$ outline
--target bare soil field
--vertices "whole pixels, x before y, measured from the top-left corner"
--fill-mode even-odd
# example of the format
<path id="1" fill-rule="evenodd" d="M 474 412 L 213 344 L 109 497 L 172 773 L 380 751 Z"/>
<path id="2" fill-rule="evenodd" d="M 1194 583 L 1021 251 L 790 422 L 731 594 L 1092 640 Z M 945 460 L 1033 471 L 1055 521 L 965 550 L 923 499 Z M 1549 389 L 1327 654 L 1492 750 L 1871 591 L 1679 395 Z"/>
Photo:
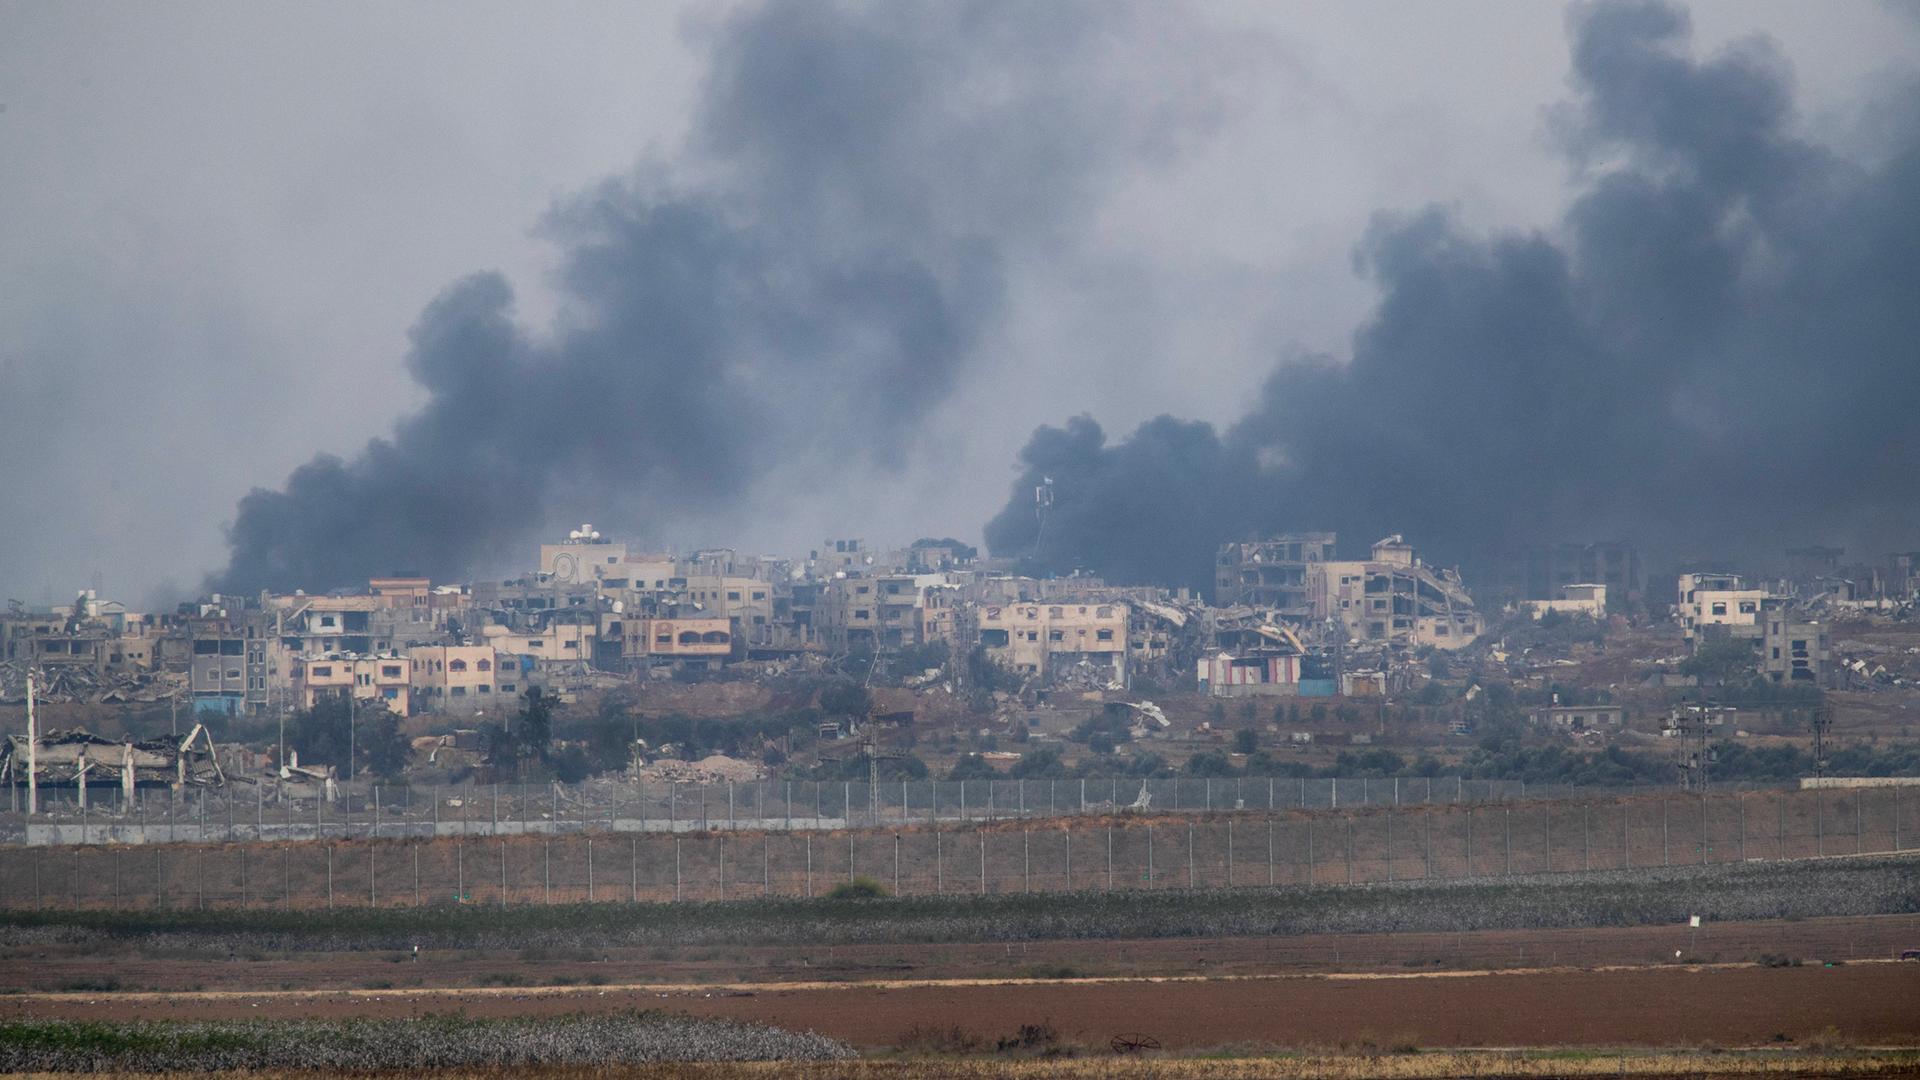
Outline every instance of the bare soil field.
<path id="1" fill-rule="evenodd" d="M 120 991 L 358 990 L 472 987 L 508 983 L 525 986 L 894 981 L 1037 977 L 1211 976 L 1361 972 L 1380 973 L 1671 964 L 1677 949 L 1685 961 L 1712 964 L 1885 959 L 1920 945 L 1920 914 L 1710 924 L 1697 932 L 1684 925 L 1554 930 L 1303 935 L 1096 941 L 651 948 L 424 950 L 416 961 L 409 951 L 349 951 L 252 954 L 145 945 L 104 954 L 97 944 L 50 943 L 0 952 L 0 989 L 16 993 L 0 999 L 0 1014 L 23 999 L 16 994 L 116 986 Z"/>
<path id="2" fill-rule="evenodd" d="M 1244 1046 L 1362 1049 L 1551 1046 L 1557 1047 L 1862 1045 L 1907 1047 L 1920 1041 L 1920 965 L 1888 961 L 1817 967 L 1718 966 L 1434 974 L 1364 974 L 1221 978 L 777 984 L 742 987 L 608 987 L 555 990 L 427 990 L 168 994 L 23 995 L 6 998 L 0 1016 L 97 1020 L 391 1017 L 457 1012 L 472 1017 L 558 1015 L 651 1008 L 815 1032 L 870 1049 L 937 1042 L 988 1049 L 1028 1025 L 1050 1025 L 1061 1045 L 1094 1050 L 1121 1032 L 1147 1032 L 1172 1052 Z"/>

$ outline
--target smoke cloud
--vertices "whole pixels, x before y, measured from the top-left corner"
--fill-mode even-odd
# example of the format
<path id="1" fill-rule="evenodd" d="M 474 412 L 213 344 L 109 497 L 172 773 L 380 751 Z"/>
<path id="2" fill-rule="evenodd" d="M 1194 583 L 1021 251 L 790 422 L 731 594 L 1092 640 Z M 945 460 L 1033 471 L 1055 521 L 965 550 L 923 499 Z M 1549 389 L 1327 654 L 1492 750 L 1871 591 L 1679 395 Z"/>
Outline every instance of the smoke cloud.
<path id="1" fill-rule="evenodd" d="M 554 207 L 544 229 L 561 251 L 559 318 L 540 333 L 516 321 L 514 292 L 500 275 L 483 272 L 451 286 L 422 313 L 413 331 L 407 368 L 429 396 L 425 406 L 348 460 L 323 454 L 295 471 L 280 490 L 257 489 L 243 499 L 229 531 L 230 564 L 209 583 L 229 591 L 335 587 L 403 567 L 447 579 L 507 556 L 564 508 L 596 506 L 595 520 L 625 527 L 736 504 L 776 467 L 854 460 L 885 466 L 913 453 L 912 425 L 947 396 L 1003 308 L 1013 266 L 1069 235 L 1124 164 L 1165 160 L 1208 129 L 1219 102 L 1202 63 L 1178 62 L 1190 76 L 1139 87 L 1131 79 L 1201 44 L 1176 12 L 1101 3 L 826 3 L 777 0 L 709 26 L 711 58 L 685 154 L 599 185 Z"/>
<path id="2" fill-rule="evenodd" d="M 1573 99 L 1554 115 L 1554 129 L 1585 186 L 1552 231 L 1472 236 L 1440 208 L 1379 218 L 1356 252 L 1356 267 L 1379 286 L 1379 305 L 1355 334 L 1347 363 L 1319 356 L 1280 365 L 1241 420 L 1224 430 L 1162 416 L 1115 442 L 1088 416 L 1037 431 L 1020 455 L 1021 480 L 985 535 L 994 554 L 1028 557 L 1051 571 L 1083 566 L 1119 580 L 1206 586 L 1212 550 L 1222 541 L 1285 529 L 1339 529 L 1350 542 L 1404 531 L 1437 561 L 1470 563 L 1502 543 L 1623 537 L 1671 553 L 1765 551 L 1808 539 L 1911 544 L 1920 510 L 1920 302 L 1920 115 L 1908 104 L 1889 104 L 1871 127 L 1888 135 L 1872 160 L 1852 161 L 1798 134 L 1788 67 L 1769 43 L 1754 39 L 1703 59 L 1690 55 L 1688 16 L 1668 3 L 1581 5 L 1570 15 Z M 1031 489 L 1051 477 L 1055 499 L 1042 530 Z"/>

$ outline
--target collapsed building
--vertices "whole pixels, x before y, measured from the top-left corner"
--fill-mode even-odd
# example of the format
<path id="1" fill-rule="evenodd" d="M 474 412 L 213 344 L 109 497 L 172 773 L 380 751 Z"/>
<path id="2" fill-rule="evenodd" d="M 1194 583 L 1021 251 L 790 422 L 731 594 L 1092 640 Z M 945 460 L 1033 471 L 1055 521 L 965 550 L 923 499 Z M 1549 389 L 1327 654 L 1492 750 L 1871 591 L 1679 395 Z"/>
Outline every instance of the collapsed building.
<path id="1" fill-rule="evenodd" d="M 0 749 L 0 780 L 16 792 L 24 789 L 33 792 L 64 789 L 75 791 L 80 805 L 86 806 L 88 790 L 117 787 L 128 801 L 139 787 L 225 786 L 227 779 L 207 730 L 197 723 L 183 739 L 166 738 L 138 741 L 109 739 L 81 729 L 29 734 L 9 734 Z"/>
<path id="2" fill-rule="evenodd" d="M 1470 645 L 1484 630 L 1483 620 L 1457 571 L 1426 566 L 1403 536 L 1396 533 L 1373 544 L 1369 561 L 1318 562 L 1307 577 L 1312 618 L 1338 629 L 1350 641 L 1394 644 L 1410 647 L 1431 646 L 1452 651 Z"/>

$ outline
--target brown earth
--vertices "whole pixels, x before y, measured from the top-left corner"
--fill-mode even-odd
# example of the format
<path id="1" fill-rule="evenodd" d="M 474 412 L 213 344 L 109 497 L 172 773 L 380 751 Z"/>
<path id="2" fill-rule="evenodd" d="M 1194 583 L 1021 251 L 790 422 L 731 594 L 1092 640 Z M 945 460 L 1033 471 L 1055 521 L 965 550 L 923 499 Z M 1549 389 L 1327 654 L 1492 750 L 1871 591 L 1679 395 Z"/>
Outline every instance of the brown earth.
<path id="1" fill-rule="evenodd" d="M 988 1045 L 1028 1024 L 1051 1024 L 1065 1043 L 1096 1047 L 1122 1031 L 1153 1034 L 1169 1051 L 1244 1044 L 1354 1048 L 1533 1046 L 1749 1046 L 1841 1042 L 1860 1045 L 1911 1045 L 1920 1041 L 1920 965 L 1888 961 L 1827 968 L 1691 967 L 1486 973 L 998 982 L 799 984 L 697 988 L 611 987 L 555 991 L 499 990 L 133 995 L 15 996 L 0 1004 L 0 1015 L 102 1020 L 237 1017 L 270 1018 L 416 1015 L 457 1011 L 476 1016 L 557 1014 L 584 1011 L 657 1008 L 821 1032 L 866 1047 L 892 1046 L 955 1029 Z"/>
<path id="2" fill-rule="evenodd" d="M 1402 933 L 1101 941 L 1062 940 L 1009 944 L 952 943 L 804 946 L 426 951 L 417 962 L 406 951 L 205 955 L 168 945 L 105 953 L 98 944 L 29 946 L 0 952 L 0 990 L 41 992 L 100 985 L 109 978 L 124 991 L 337 990 L 484 986 L 508 978 L 527 987 L 578 984 L 693 984 L 944 980 L 1024 977 L 1240 976 L 1344 972 L 1383 973 L 1672 964 L 1678 949 L 1686 961 L 1710 964 L 1885 959 L 1920 945 L 1920 914 L 1711 924 L 1697 933 L 1684 926 L 1452 933 Z"/>

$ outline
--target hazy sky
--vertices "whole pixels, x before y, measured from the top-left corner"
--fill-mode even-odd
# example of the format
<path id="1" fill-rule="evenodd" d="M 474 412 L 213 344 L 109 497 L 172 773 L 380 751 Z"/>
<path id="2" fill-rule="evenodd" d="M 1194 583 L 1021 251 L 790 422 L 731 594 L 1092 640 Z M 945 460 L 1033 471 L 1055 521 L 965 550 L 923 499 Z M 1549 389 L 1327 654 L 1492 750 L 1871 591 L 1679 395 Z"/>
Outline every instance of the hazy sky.
<path id="1" fill-rule="evenodd" d="M 0 3 L 0 595 L 42 604 L 94 583 L 136 604 L 195 584 L 227 562 L 223 530 L 249 488 L 275 488 L 318 451 L 350 458 L 426 400 L 406 366 L 409 329 L 448 285 L 477 271 L 498 270 L 517 292 L 516 321 L 539 331 L 565 304 L 556 248 L 539 227 L 555 206 L 611 177 L 667 175 L 694 184 L 716 155 L 690 135 L 729 9 L 651 4 Z M 1245 414 L 1276 361 L 1296 352 L 1343 355 L 1375 297 L 1351 259 L 1374 214 L 1441 203 L 1469 227 L 1552 227 L 1575 190 L 1550 119 L 1568 93 L 1565 12 L 1547 4 L 1337 4 L 1195 4 L 1179 19 L 1133 20 L 1121 32 L 1154 37 L 1112 51 L 1097 78 L 1106 95 L 1199 103 L 1169 131 L 1097 158 L 1098 175 L 1019 236 L 1002 237 L 1005 297 L 952 386 L 933 387 L 898 446 L 827 478 L 813 459 L 766 466 L 750 500 L 672 516 L 653 503 L 555 502 L 547 517 L 615 522 L 652 543 L 801 550 L 832 534 L 901 543 L 923 534 L 972 537 L 1006 498 L 1020 448 L 1035 425 L 1090 411 L 1116 432 L 1162 411 L 1226 424 Z M 1708 54 L 1753 33 L 1769 36 L 1793 66 L 1800 124 L 1843 153 L 1871 161 L 1878 134 L 1858 106 L 1920 65 L 1920 22 L 1905 5 L 1734 2 L 1693 5 L 1695 51 Z"/>

